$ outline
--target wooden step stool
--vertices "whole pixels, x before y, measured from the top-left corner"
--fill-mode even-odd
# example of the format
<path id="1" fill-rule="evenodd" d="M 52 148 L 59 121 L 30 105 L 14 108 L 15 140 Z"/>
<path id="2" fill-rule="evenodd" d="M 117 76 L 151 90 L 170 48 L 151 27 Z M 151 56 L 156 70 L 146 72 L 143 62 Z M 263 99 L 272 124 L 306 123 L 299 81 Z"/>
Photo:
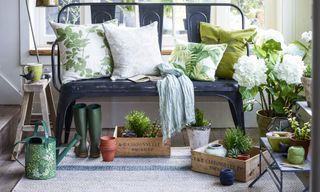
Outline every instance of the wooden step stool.
<path id="1" fill-rule="evenodd" d="M 23 97 L 21 108 L 21 118 L 17 128 L 15 143 L 22 140 L 22 136 L 24 131 L 33 131 L 33 127 L 30 123 L 32 114 L 32 110 L 34 94 L 39 94 L 41 107 L 42 118 L 47 124 L 49 132 L 49 136 L 52 136 L 50 122 L 51 122 L 54 127 L 56 119 L 56 113 L 55 106 L 53 101 L 52 92 L 49 84 L 51 81 L 51 79 L 44 79 L 39 81 L 31 83 L 25 83 L 23 87 L 24 92 Z M 22 144 L 17 144 L 13 150 L 12 159 L 13 160 L 18 157 L 19 153 L 20 153 L 22 148 Z M 43 130 L 42 126 L 39 126 L 39 131 Z M 55 131 L 53 128 L 53 132 Z"/>

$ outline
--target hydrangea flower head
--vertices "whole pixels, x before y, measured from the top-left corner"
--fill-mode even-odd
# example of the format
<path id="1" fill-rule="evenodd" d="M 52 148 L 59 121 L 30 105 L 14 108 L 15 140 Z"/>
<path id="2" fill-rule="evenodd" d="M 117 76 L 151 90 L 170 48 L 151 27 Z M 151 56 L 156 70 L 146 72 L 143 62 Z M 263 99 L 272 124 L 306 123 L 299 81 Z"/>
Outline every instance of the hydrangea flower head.
<path id="1" fill-rule="evenodd" d="M 279 62 L 275 65 L 274 70 L 277 78 L 284 81 L 288 84 L 300 84 L 301 82 L 301 78 L 305 69 L 305 66 L 301 56 L 293 55 L 288 55 L 288 54 L 283 56 L 283 59 L 281 63 Z"/>
<path id="2" fill-rule="evenodd" d="M 249 56 L 244 56 L 240 57 L 238 61 L 234 66 L 235 71 L 233 77 L 236 81 L 238 81 L 239 85 L 247 88 L 250 89 L 256 86 L 260 86 L 262 84 L 266 83 L 267 76 L 266 74 L 267 68 L 263 59 L 258 59 L 256 56 L 253 55 Z"/>

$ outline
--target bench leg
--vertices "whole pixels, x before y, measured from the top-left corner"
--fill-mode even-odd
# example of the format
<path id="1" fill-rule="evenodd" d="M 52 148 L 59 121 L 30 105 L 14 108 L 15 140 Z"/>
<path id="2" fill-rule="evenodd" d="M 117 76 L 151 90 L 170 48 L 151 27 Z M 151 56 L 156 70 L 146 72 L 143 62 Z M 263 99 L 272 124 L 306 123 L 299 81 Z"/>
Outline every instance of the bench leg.
<path id="1" fill-rule="evenodd" d="M 60 146 L 62 137 L 63 129 L 63 127 L 68 109 L 71 104 L 77 99 L 72 97 L 73 96 L 63 94 L 63 92 L 60 93 L 60 94 L 58 106 L 57 112 L 56 123 L 56 131 L 55 135 L 56 139 L 56 145 L 59 146 Z"/>
<path id="2" fill-rule="evenodd" d="M 64 143 L 68 143 L 68 141 L 70 133 L 71 125 L 73 116 L 73 112 L 72 107 L 75 103 L 75 101 L 73 101 L 69 106 L 67 110 L 65 122 L 65 136 Z"/>
<path id="3" fill-rule="evenodd" d="M 244 116 L 243 107 L 243 103 L 242 98 L 240 93 L 236 93 L 233 97 L 229 97 L 228 99 L 230 108 L 234 123 L 236 127 L 242 129 L 244 133 L 245 131 Z"/>

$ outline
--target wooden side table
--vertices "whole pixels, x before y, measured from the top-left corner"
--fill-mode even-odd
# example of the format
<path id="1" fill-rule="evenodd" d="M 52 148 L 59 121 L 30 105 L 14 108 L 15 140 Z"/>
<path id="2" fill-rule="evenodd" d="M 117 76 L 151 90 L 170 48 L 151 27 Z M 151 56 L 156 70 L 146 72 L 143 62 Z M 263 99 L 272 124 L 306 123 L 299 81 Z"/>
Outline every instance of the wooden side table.
<path id="1" fill-rule="evenodd" d="M 41 107 L 42 118 L 47 124 L 49 132 L 49 136 L 51 136 L 51 128 L 50 121 L 54 127 L 55 126 L 56 116 L 56 112 L 51 89 L 49 84 L 51 81 L 51 79 L 45 79 L 32 83 L 25 83 L 23 86 L 23 90 L 24 90 L 22 103 L 21 108 L 21 118 L 17 128 L 15 143 L 22 140 L 22 136 L 24 131 L 33 131 L 33 126 L 30 125 L 34 95 L 39 94 L 40 101 Z M 17 158 L 22 148 L 22 144 L 19 144 L 14 147 L 12 158 L 13 161 L 15 156 Z M 43 130 L 41 125 L 39 131 Z M 53 128 L 52 132 L 56 131 Z"/>

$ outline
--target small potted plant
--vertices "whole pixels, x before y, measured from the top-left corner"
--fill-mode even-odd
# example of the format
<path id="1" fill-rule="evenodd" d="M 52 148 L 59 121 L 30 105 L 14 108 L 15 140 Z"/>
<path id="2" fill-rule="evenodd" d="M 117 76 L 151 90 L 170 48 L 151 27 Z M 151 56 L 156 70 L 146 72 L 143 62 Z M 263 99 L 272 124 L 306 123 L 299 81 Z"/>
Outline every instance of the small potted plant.
<path id="1" fill-rule="evenodd" d="M 306 66 L 306 70 L 305 70 L 302 78 L 301 79 L 304 89 L 304 91 L 306 99 L 307 102 L 309 107 L 311 107 L 312 99 L 312 80 L 311 73 L 312 75 L 311 63 L 308 63 Z"/>
<path id="2" fill-rule="evenodd" d="M 236 158 L 242 160 L 246 160 L 250 158 L 250 154 L 248 154 L 252 147 L 252 140 L 249 136 L 244 134 L 240 129 L 235 128 L 231 128 L 226 130 L 224 138 L 224 146 L 226 147 L 227 151 L 227 156 L 231 158 Z"/>
<path id="3" fill-rule="evenodd" d="M 117 149 L 116 156 L 170 156 L 170 139 L 163 143 L 163 139 L 160 124 L 156 122 L 152 122 L 148 116 L 142 111 L 132 110 L 125 118 L 126 122 L 124 127 L 120 127 L 116 126 L 114 134 L 114 137 L 116 137 L 117 143 Z"/>
<path id="4" fill-rule="evenodd" d="M 201 147 L 208 144 L 210 135 L 211 125 L 204 117 L 204 113 L 198 109 L 195 109 L 195 123 L 191 124 L 192 125 L 187 125 L 187 133 L 189 140 L 191 150 Z"/>
<path id="5" fill-rule="evenodd" d="M 306 122 L 301 125 L 299 123 L 296 119 L 296 117 L 293 117 L 292 113 L 290 110 L 288 114 L 288 119 L 293 130 L 293 134 L 291 138 L 291 145 L 294 146 L 301 146 L 304 148 L 305 154 L 305 159 L 307 159 L 308 151 L 310 143 L 311 135 L 311 125 L 310 121 Z"/>

